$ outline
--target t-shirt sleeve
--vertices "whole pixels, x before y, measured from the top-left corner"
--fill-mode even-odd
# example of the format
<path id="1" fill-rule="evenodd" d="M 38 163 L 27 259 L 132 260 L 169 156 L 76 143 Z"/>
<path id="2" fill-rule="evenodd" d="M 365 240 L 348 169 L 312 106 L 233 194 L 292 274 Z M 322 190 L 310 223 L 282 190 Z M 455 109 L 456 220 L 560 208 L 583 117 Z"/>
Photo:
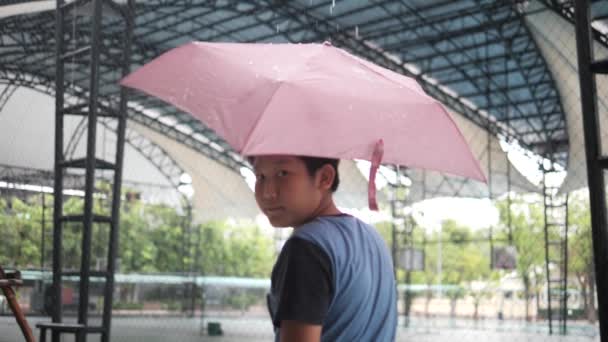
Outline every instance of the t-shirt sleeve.
<path id="1" fill-rule="evenodd" d="M 312 324 L 321 325 L 327 313 L 334 291 L 333 277 L 331 263 L 329 257 L 321 248 L 309 241 L 299 238 L 291 238 L 284 246 L 280 259 L 281 274 L 278 278 L 278 300 L 276 314 L 274 318 L 274 325 L 279 327 L 282 320 L 293 320 Z"/>

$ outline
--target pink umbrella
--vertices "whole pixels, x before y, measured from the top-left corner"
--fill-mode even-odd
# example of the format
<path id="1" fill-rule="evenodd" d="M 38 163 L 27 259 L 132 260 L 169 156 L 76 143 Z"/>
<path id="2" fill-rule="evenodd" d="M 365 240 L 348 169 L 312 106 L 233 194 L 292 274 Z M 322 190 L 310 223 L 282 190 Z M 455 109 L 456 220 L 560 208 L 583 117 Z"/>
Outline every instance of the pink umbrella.
<path id="1" fill-rule="evenodd" d="M 283 154 L 349 159 L 363 159 L 373 161 L 370 176 L 370 207 L 376 209 L 374 179 L 377 168 L 380 162 L 438 171 L 485 181 L 485 177 L 453 119 L 440 103 L 426 94 L 415 80 L 383 68 L 359 58 L 329 44 L 257 44 L 192 42 L 174 49 L 160 56 L 124 78 L 120 83 L 162 99 L 191 114 L 222 137 L 238 152 L 245 156 Z"/>

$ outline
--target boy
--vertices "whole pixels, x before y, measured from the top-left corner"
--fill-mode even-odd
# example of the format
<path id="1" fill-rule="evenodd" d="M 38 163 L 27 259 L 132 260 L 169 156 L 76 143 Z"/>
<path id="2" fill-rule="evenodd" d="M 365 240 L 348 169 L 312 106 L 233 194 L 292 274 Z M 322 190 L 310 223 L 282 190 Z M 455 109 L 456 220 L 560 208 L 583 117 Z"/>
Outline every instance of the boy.
<path id="1" fill-rule="evenodd" d="M 334 204 L 332 195 L 339 185 L 338 160 L 284 155 L 280 156 L 257 156 L 251 159 L 256 176 L 255 196 L 258 205 L 274 227 L 293 227 L 294 231 L 285 244 L 272 272 L 271 291 L 268 297 L 268 305 L 275 329 L 277 341 L 301 342 L 318 341 L 394 341 L 397 320 L 396 303 L 396 291 L 391 259 L 385 243 L 374 228 L 351 216 L 341 213 Z"/>

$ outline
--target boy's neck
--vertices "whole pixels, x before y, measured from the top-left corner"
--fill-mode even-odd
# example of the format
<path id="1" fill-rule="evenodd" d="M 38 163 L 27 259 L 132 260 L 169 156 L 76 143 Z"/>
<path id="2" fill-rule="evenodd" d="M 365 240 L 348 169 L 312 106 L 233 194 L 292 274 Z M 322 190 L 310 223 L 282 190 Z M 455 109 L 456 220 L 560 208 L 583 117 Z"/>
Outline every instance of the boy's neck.
<path id="1" fill-rule="evenodd" d="M 310 222 L 319 217 L 326 216 L 337 216 L 343 214 L 336 206 L 333 200 L 333 196 L 330 194 L 322 200 L 318 208 L 305 223 Z M 296 229 L 299 227 L 293 227 Z"/>
<path id="2" fill-rule="evenodd" d="M 333 195 L 330 193 L 322 199 L 315 217 L 324 216 L 333 216 L 341 214 L 341 211 L 338 209 L 333 200 Z"/>

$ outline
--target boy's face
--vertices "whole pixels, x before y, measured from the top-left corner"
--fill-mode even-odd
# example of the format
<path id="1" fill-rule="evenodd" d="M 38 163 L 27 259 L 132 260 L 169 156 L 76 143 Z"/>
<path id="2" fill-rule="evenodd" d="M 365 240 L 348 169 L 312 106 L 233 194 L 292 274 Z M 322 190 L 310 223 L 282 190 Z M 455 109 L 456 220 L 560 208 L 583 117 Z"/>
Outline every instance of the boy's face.
<path id="1" fill-rule="evenodd" d="M 320 180 L 319 171 L 314 177 L 310 176 L 304 163 L 301 159 L 293 156 L 256 156 L 253 164 L 256 176 L 255 197 L 258 205 L 274 227 L 294 227 L 309 221 L 319 207 L 323 196 L 323 187 Z"/>

